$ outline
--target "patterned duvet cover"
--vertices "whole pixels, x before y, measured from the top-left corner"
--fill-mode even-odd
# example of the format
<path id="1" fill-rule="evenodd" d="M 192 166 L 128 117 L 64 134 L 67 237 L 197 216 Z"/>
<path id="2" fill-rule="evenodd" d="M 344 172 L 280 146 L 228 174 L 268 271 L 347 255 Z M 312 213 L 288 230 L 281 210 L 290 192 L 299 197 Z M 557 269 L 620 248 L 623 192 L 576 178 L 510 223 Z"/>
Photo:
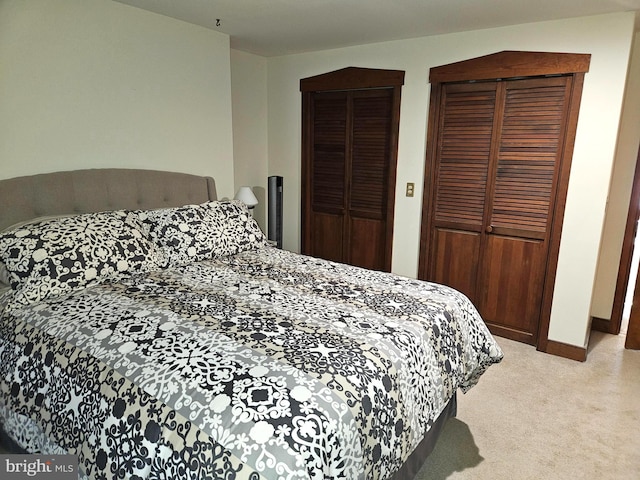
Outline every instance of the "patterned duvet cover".
<path id="1" fill-rule="evenodd" d="M 266 246 L 234 255 L 121 278 L 3 312 L 0 324 L 0 418 L 8 434 L 29 451 L 78 454 L 83 475 L 92 479 L 132 478 L 199 479 L 385 479 L 395 472 L 412 452 L 458 388 L 467 391 L 490 365 L 500 361 L 502 353 L 468 298 L 447 287 L 303 256 Z"/>

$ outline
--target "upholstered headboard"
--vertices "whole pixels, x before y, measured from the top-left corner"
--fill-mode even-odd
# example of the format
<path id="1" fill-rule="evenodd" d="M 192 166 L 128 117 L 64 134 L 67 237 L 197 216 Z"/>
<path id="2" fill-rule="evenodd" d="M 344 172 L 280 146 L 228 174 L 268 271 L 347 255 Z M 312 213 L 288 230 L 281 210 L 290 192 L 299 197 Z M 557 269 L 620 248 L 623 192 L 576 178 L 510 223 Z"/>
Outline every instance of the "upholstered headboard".
<path id="1" fill-rule="evenodd" d="M 123 209 L 148 209 L 196 204 L 217 199 L 214 178 L 181 173 L 150 170 L 109 168 L 67 171 L 12 178 L 0 181 L 0 230 L 19 222 L 43 216 L 93 212 Z"/>

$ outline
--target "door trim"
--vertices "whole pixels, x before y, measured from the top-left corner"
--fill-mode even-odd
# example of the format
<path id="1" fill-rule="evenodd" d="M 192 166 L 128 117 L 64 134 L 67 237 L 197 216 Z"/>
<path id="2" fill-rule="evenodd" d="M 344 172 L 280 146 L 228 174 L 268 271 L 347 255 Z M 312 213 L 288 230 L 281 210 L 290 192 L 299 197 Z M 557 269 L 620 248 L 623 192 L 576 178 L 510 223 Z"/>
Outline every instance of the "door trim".
<path id="1" fill-rule="evenodd" d="M 636 231 L 636 226 L 640 216 L 640 150 L 637 157 L 630 201 L 622 247 L 611 316 L 610 320 L 596 318 L 592 319 L 592 328 L 597 330 L 616 335 L 620 333 L 624 308 L 626 294 L 629 284 Z"/>
<path id="2" fill-rule="evenodd" d="M 536 346 L 537 350 L 550 353 L 548 334 L 549 330 L 552 305 L 563 222 L 576 132 L 581 98 L 584 80 L 584 73 L 575 73 L 573 82 L 570 102 L 568 108 L 567 126 L 560 173 L 558 179 L 558 185 L 552 223 L 547 266 L 540 319 Z"/>

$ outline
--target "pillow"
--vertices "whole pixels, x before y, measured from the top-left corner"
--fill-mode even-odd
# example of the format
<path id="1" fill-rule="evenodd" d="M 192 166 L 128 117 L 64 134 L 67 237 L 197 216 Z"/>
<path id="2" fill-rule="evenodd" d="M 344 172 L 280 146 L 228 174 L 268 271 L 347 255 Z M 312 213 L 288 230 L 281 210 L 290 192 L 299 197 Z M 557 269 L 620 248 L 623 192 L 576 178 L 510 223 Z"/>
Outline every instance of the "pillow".
<path id="1" fill-rule="evenodd" d="M 266 243 L 266 238 L 245 204 L 240 201 L 213 201 L 198 205 L 189 205 L 181 207 L 139 212 L 142 220 L 148 227 L 149 236 L 162 247 L 170 265 L 182 265 L 187 263 L 231 255 L 244 251 L 257 248 Z"/>
<path id="2" fill-rule="evenodd" d="M 55 218 L 59 218 L 63 216 L 69 216 L 67 215 L 58 215 L 54 216 L 45 216 L 19 222 L 8 227 L 4 229 L 5 231 L 12 230 L 25 225 L 30 224 L 36 223 L 41 221 Z M 4 263 L 0 260 L 0 288 L 4 286 L 9 286 L 10 284 L 9 273 Z"/>
<path id="3" fill-rule="evenodd" d="M 119 276 L 156 270 L 166 265 L 166 260 L 159 249 L 142 233 L 143 226 L 134 212 L 119 210 L 51 219 L 25 225 L 0 233 L 0 262 L 5 263 L 11 287 L 15 291 L 13 300 L 19 304 L 25 305 L 52 297 L 60 296 Z"/>

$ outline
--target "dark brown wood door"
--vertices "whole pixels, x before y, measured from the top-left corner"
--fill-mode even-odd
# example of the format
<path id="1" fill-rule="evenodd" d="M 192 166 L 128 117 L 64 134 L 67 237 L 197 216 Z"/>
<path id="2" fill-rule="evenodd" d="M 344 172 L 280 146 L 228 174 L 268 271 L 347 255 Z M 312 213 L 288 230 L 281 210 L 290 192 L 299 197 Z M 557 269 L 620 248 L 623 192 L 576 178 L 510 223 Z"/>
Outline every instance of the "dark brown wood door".
<path id="1" fill-rule="evenodd" d="M 344 255 L 345 233 L 344 224 L 346 209 L 346 198 L 348 179 L 347 156 L 348 146 L 347 123 L 348 105 L 346 92 L 331 92 L 313 95 L 312 104 L 311 149 L 312 153 L 308 191 L 311 197 L 310 208 L 304 218 L 303 232 L 308 241 L 304 242 L 303 253 L 335 261 L 343 261 Z"/>
<path id="2" fill-rule="evenodd" d="M 493 133 L 497 83 L 454 84 L 446 86 L 441 97 L 438 140 L 437 163 L 435 167 L 434 185 L 430 190 L 435 192 L 432 204 L 432 226 L 427 279 L 454 287 L 464 293 L 477 305 L 479 297 L 477 279 L 485 221 L 484 216 Z"/>
<path id="3" fill-rule="evenodd" d="M 303 253 L 336 261 L 378 270 L 390 270 L 390 251 L 393 217 L 393 197 L 395 181 L 394 121 L 394 89 L 375 89 L 321 92 L 310 94 L 308 135 L 309 151 L 306 168 L 309 173 L 305 191 L 310 196 L 303 220 Z"/>
<path id="4" fill-rule="evenodd" d="M 628 327 L 625 343 L 625 348 L 628 349 L 640 350 L 640 271 L 636 278 L 635 289 L 634 291 Z"/>
<path id="5" fill-rule="evenodd" d="M 567 110 L 572 78 L 568 76 L 444 85 L 441 97 L 439 130 L 433 205 L 429 279 L 451 285 L 469 296 L 478 308 L 486 322 L 495 333 L 532 344 L 536 342 L 548 256 L 551 220 L 553 215 L 559 163 L 563 151 Z"/>

